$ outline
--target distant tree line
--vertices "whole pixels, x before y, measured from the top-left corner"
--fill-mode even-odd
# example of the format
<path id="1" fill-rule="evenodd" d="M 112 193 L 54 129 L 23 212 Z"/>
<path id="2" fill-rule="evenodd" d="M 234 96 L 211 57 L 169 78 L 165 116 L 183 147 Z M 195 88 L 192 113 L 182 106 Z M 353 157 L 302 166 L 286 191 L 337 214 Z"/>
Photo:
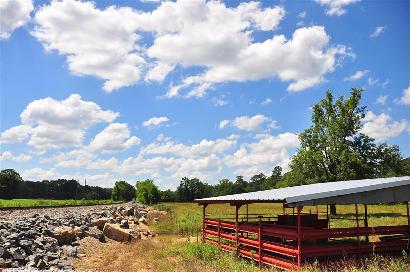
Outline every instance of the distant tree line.
<path id="1" fill-rule="evenodd" d="M 31 198 L 56 199 L 88 199 L 92 200 L 97 199 L 111 199 L 112 188 L 104 188 L 96 186 L 80 185 L 79 182 L 73 179 L 69 180 L 65 179 L 34 181 L 24 181 L 19 174 L 13 169 L 5 169 L 0 172 L 0 199 Z"/>

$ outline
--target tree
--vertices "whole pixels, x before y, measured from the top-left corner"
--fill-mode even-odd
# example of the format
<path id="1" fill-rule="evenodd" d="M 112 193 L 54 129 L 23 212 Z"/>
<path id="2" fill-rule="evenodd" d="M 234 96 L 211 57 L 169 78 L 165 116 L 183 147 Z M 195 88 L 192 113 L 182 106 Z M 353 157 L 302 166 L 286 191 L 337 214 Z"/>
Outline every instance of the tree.
<path id="1" fill-rule="evenodd" d="M 400 153 L 398 147 L 385 144 L 377 145 L 373 139 L 359 132 L 362 127 L 361 119 L 365 116 L 366 108 L 359 106 L 362 90 L 352 88 L 350 96 L 346 99 L 341 97 L 335 101 L 331 91 L 326 92 L 325 97 L 317 104 L 312 107 L 312 126 L 304 130 L 299 136 L 301 144 L 299 150 L 290 163 L 291 172 L 284 176 L 281 185 L 296 185 L 343 180 L 369 178 L 399 175 L 403 172 Z M 332 214 L 337 213 L 334 204 L 331 208 Z"/>
<path id="2" fill-rule="evenodd" d="M 136 186 L 136 199 L 140 202 L 144 204 L 148 204 L 150 205 L 156 203 L 160 200 L 160 193 L 157 186 L 154 184 L 153 180 L 148 179 L 144 181 L 137 181 Z"/>
<path id="3" fill-rule="evenodd" d="M 112 191 L 111 198 L 115 201 L 123 200 L 128 201 L 132 200 L 135 196 L 135 188 L 131 185 L 129 184 L 125 181 L 117 181 Z"/>
<path id="4" fill-rule="evenodd" d="M 19 193 L 20 185 L 23 181 L 21 177 L 18 172 L 17 172 L 13 169 L 5 169 L 0 171 L 0 198 L 9 199 L 17 198 L 19 197 Z"/>
<path id="5" fill-rule="evenodd" d="M 209 185 L 200 181 L 199 179 L 195 178 L 190 179 L 186 177 L 185 177 L 181 180 L 180 184 L 177 189 L 177 199 L 178 201 L 187 202 L 192 202 L 194 199 L 206 197 L 210 196 L 212 192 L 212 187 Z"/>

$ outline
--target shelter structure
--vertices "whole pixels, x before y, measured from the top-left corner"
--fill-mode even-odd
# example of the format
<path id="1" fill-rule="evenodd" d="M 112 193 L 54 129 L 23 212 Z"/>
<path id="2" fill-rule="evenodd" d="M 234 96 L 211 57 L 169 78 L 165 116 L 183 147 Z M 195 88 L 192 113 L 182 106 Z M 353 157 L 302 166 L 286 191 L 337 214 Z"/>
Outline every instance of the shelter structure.
<path id="1" fill-rule="evenodd" d="M 392 253 L 410 249 L 410 217 L 409 212 L 410 190 L 410 176 L 400 177 L 355 180 L 332 182 L 291 187 L 231 195 L 198 199 L 194 200 L 202 207 L 203 214 L 202 225 L 202 241 L 216 245 L 223 250 L 236 252 L 240 256 L 252 259 L 258 262 L 259 266 L 266 264 L 286 270 L 298 270 L 304 263 L 314 259 L 334 258 L 338 256 L 352 255 L 357 257 L 374 253 Z M 390 226 L 369 226 L 368 217 L 368 205 L 388 204 L 405 203 L 407 212 L 407 216 L 404 224 Z M 355 227 L 342 227 L 332 228 L 330 222 L 329 205 L 343 205 L 353 204 L 355 208 L 354 219 Z M 239 211 L 241 206 L 255 203 L 283 203 L 283 213 L 273 217 L 255 216 L 249 216 L 248 209 L 245 217 L 240 218 Z M 229 204 L 235 207 L 235 218 L 213 218 L 206 215 L 206 207 L 211 204 Z M 304 206 L 326 205 L 326 214 L 322 214 L 303 211 Z M 359 218 L 358 205 L 364 205 L 364 218 Z M 292 213 L 285 213 L 286 208 L 292 208 Z"/>

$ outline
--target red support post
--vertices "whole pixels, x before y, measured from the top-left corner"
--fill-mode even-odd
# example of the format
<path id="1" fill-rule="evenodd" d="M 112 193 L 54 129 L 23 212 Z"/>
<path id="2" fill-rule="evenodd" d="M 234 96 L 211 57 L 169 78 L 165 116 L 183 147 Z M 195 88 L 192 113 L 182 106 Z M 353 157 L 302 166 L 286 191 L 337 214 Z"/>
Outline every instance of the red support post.
<path id="1" fill-rule="evenodd" d="M 202 243 L 205 243 L 205 235 L 206 223 L 205 225 L 206 217 L 206 210 L 207 204 L 203 204 L 202 220 Z"/>
<path id="2" fill-rule="evenodd" d="M 365 219 L 364 223 L 367 230 L 368 227 L 368 215 L 367 204 L 364 204 Z M 369 240 L 369 235 L 366 235 L 366 241 L 368 244 Z"/>
<path id="3" fill-rule="evenodd" d="M 238 214 L 240 207 L 238 204 L 237 206 L 235 206 L 236 213 L 235 214 L 235 221 L 236 225 L 235 223 L 236 237 L 235 235 L 236 239 L 236 250 L 238 255 L 239 253 L 239 214 Z"/>
<path id="4" fill-rule="evenodd" d="M 303 207 L 304 206 L 298 206 L 297 209 L 297 230 L 298 240 L 297 238 L 298 246 L 298 271 L 301 267 L 302 257 L 302 235 L 301 218 L 301 211 Z"/>
<path id="5" fill-rule="evenodd" d="M 407 211 L 408 225 L 408 230 L 409 228 L 408 233 L 409 231 L 408 235 L 410 238 L 410 215 L 409 202 L 406 202 Z"/>
<path id="6" fill-rule="evenodd" d="M 356 228 L 357 244 L 358 256 L 359 258 L 361 254 L 360 251 L 360 242 L 359 225 L 358 210 L 358 206 L 359 205 L 355 204 L 355 208 L 356 222 Z"/>
<path id="7" fill-rule="evenodd" d="M 261 268 L 262 252 L 262 228 L 261 219 L 259 216 L 258 236 L 258 265 L 259 271 Z"/>
<path id="8" fill-rule="evenodd" d="M 218 220 L 218 229 L 217 227 L 218 231 L 218 245 L 221 250 L 221 235 L 220 231 L 221 221 L 219 217 Z"/>

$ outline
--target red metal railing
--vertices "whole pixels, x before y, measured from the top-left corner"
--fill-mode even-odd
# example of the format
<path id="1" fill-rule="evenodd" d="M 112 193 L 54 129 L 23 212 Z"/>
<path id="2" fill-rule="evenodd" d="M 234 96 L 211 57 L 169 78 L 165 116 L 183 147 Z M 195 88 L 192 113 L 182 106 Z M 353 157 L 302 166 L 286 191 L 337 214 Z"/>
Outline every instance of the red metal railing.
<path id="1" fill-rule="evenodd" d="M 203 222 L 203 241 L 211 243 L 218 246 L 222 250 L 233 251 L 244 257 L 252 259 L 258 262 L 259 266 L 262 264 L 268 264 L 286 270 L 299 268 L 303 258 L 340 255 L 345 254 L 357 254 L 355 255 L 393 251 L 397 251 L 405 249 L 409 250 L 409 226 L 392 226 L 370 227 L 343 228 L 331 229 L 316 229 L 312 227 L 294 226 L 279 225 L 274 222 L 235 222 L 223 221 L 219 219 L 209 219 L 205 218 Z M 392 240 L 381 241 L 375 242 L 361 241 L 360 237 L 374 236 L 375 235 L 388 235 Z M 347 238 L 354 237 L 358 238 L 357 243 L 349 241 L 329 241 L 329 239 L 338 238 Z"/>

